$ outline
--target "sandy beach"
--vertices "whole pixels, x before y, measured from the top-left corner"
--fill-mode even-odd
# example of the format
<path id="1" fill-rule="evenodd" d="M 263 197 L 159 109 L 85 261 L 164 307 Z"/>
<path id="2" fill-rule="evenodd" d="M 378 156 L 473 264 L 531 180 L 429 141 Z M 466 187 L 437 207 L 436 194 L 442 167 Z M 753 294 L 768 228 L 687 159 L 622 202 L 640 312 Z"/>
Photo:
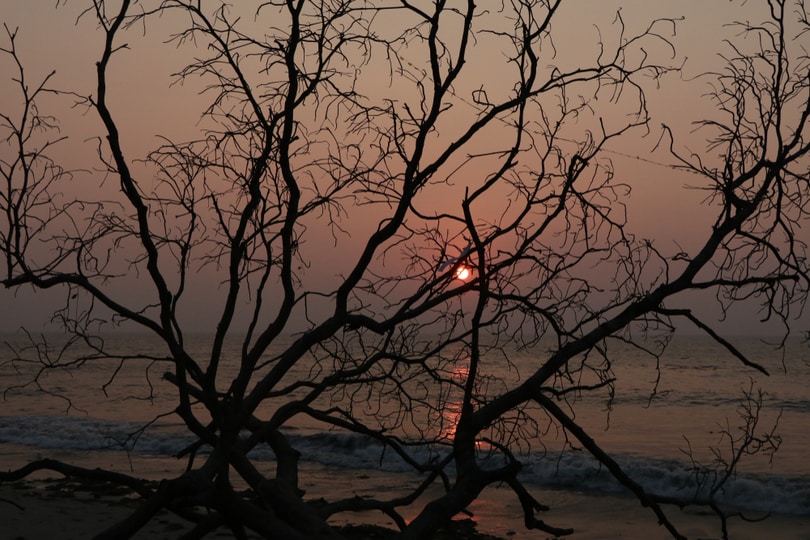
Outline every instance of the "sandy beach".
<path id="1" fill-rule="evenodd" d="M 36 479 L 0 484 L 0 520 L 3 530 L 2 537 L 11 540 L 37 540 L 43 538 L 66 540 L 85 540 L 125 516 L 137 502 L 130 493 L 114 487 L 39 475 Z M 543 518 L 552 525 L 575 528 L 575 534 L 569 538 L 580 540 L 645 539 L 652 540 L 670 538 L 665 530 L 657 525 L 653 515 L 631 498 L 607 495 L 599 496 L 560 491 L 540 491 L 539 498 L 553 507 Z M 478 531 L 502 538 L 520 540 L 550 538 L 546 533 L 526 531 L 522 525 L 520 509 L 508 490 L 491 488 L 471 508 L 472 518 L 478 525 Z M 771 516 L 762 522 L 746 523 L 736 520 L 730 521 L 730 537 L 736 540 L 810 540 L 810 518 L 795 516 Z M 318 485 L 307 485 L 309 496 L 316 497 L 337 492 L 339 486 L 352 484 L 358 496 L 373 490 L 391 476 L 375 471 L 309 471 L 329 474 L 318 474 Z M 670 518 L 688 538 L 707 540 L 721 537 L 715 518 L 701 513 L 671 509 Z M 165 511 L 134 537 L 139 539 L 164 540 L 178 538 L 186 528 L 182 520 Z M 380 515 L 342 515 L 333 521 L 339 525 L 365 523 L 393 526 Z M 227 531 L 222 531 L 211 538 L 229 538 Z"/>

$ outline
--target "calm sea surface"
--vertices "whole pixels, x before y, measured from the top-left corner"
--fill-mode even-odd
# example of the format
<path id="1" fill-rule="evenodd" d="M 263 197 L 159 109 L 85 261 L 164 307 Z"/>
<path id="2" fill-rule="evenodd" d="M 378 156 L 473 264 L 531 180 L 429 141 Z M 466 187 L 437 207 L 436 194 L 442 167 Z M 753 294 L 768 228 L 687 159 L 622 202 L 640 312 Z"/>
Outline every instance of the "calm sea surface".
<path id="1" fill-rule="evenodd" d="M 742 338 L 734 343 L 769 371 L 770 377 L 745 367 L 718 346 L 703 338 L 677 337 L 660 360 L 660 380 L 655 360 L 634 349 L 613 345 L 611 356 L 616 377 L 615 397 L 608 412 L 606 395 L 588 396 L 573 404 L 577 419 L 606 450 L 644 487 L 660 494 L 685 496 L 698 490 L 692 463 L 685 450 L 691 447 L 692 457 L 709 465 L 718 450 L 729 457 L 731 449 L 723 431 L 738 435 L 740 403 L 747 389 L 762 389 L 764 395 L 757 433 L 768 432 L 775 423 L 783 444 L 772 460 L 755 456 L 740 463 L 739 474 L 729 483 L 721 496 L 721 502 L 746 510 L 810 516 L 810 345 L 791 339 L 783 352 L 758 339 Z M 145 470 L 160 471 L 167 459 L 190 442 L 175 417 L 168 415 L 141 431 L 143 424 L 173 409 L 171 387 L 160 378 L 167 365 L 140 359 L 115 371 L 117 364 L 88 362 L 81 370 L 61 370 L 44 374 L 36 384 L 9 389 L 0 408 L 0 453 L 3 469 L 22 465 L 25 455 L 69 459 L 83 453 L 109 457 L 108 463 L 137 464 Z M 561 450 L 561 435 L 554 429 L 524 449 L 523 480 L 546 488 L 598 493 L 623 491 L 583 450 Z M 395 475 L 407 470 L 388 452 L 354 435 L 303 425 L 289 432 L 292 442 L 320 466 L 383 470 Z M 530 373 L 543 353 L 511 353 L 512 367 L 497 359 L 487 363 L 489 372 L 512 382 Z M 35 366 L 12 362 L 11 347 L 0 348 L 0 385 L 7 389 L 28 380 Z M 107 342 L 119 351 L 162 356 L 159 343 L 143 336 L 113 337 Z M 272 463 L 273 457 L 269 451 L 257 450 L 254 458 Z M 19 335 L 0 338 L 18 348 L 23 343 Z M 196 339 L 202 353 L 209 340 L 200 335 Z"/>

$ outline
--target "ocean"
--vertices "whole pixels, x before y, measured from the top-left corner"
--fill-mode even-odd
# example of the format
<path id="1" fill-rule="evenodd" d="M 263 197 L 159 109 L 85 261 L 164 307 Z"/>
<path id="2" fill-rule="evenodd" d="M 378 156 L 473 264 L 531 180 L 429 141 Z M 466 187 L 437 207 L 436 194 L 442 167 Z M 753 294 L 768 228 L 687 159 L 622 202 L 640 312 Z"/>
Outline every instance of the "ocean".
<path id="1" fill-rule="evenodd" d="M 693 459 L 708 465 L 720 453 L 728 458 L 731 449 L 721 433 L 739 434 L 739 411 L 746 391 L 762 389 L 763 403 L 757 433 L 769 432 L 774 425 L 782 445 L 772 457 L 752 456 L 739 464 L 738 471 L 719 495 L 719 503 L 760 515 L 765 513 L 810 516 L 810 344 L 792 337 L 781 351 L 762 338 L 740 337 L 733 342 L 769 371 L 769 377 L 745 367 L 716 344 L 703 337 L 677 336 L 659 361 L 660 373 L 655 360 L 634 349 L 617 343 L 610 346 L 616 381 L 614 400 L 608 402 L 605 394 L 581 397 L 575 404 L 576 418 L 636 481 L 655 494 L 687 497 L 698 489 Z M 26 384 L 39 365 L 14 362 L 12 349 L 24 346 L 23 335 L 8 335 L 0 339 L 0 385 L 6 390 L 0 413 L 0 464 L 5 470 L 23 465 L 27 458 L 46 457 L 116 467 L 121 471 L 156 479 L 181 471 L 185 464 L 171 457 L 192 442 L 172 413 L 173 405 L 170 385 L 160 379 L 164 369 L 159 342 L 147 336 L 129 335 L 108 338 L 106 343 L 120 351 L 150 357 L 122 365 L 90 360 L 81 368 L 43 372 L 36 384 Z M 564 447 L 562 433 L 552 428 L 521 449 L 521 480 L 538 488 L 590 494 L 618 494 L 626 492 L 586 451 Z M 377 444 L 356 435 L 302 424 L 287 431 L 292 442 L 315 467 L 345 471 L 375 470 L 396 479 L 405 477 L 408 468 Z M 526 376 L 543 355 L 538 351 L 510 351 L 510 363 L 491 362 L 490 371 L 511 382 Z M 270 466 L 275 456 L 268 450 L 256 449 L 253 458 Z M 203 351 L 208 341 L 206 335 L 189 338 Z M 420 458 L 431 459 L 427 451 Z M 49 358 L 40 350 L 44 362 Z"/>

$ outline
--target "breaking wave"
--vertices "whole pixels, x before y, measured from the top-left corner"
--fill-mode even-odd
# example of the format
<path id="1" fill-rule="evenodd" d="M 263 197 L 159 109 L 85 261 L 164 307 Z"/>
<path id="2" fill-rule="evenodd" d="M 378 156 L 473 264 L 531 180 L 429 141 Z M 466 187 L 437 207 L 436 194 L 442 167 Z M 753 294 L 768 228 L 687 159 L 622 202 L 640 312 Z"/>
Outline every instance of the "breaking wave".
<path id="1" fill-rule="evenodd" d="M 195 441 L 177 425 L 167 424 L 155 425 L 143 430 L 142 425 L 82 417 L 60 416 L 0 416 L 0 443 L 22 445 L 41 449 L 129 451 L 144 455 L 173 456 Z M 810 476 L 783 476 L 775 474 L 747 474 L 737 473 L 715 497 L 718 503 L 749 512 L 810 515 Z M 409 467 L 393 451 L 374 440 L 358 435 L 334 432 L 292 432 L 288 433 L 290 440 L 307 458 L 327 466 L 348 469 L 379 469 L 393 474 L 408 471 Z M 545 488 L 597 493 L 626 493 L 626 489 L 617 482 L 608 471 L 586 452 L 568 451 L 561 453 L 532 453 L 523 457 L 524 466 L 521 475 L 523 481 Z M 626 473 L 649 492 L 663 496 L 686 498 L 706 496 L 706 487 L 701 485 L 694 469 L 686 462 L 620 454 L 616 459 Z M 447 448 L 410 448 L 409 453 L 417 462 L 426 463 L 446 455 Z M 252 452 L 253 459 L 273 461 L 274 455 L 270 449 L 263 447 Z M 485 467 L 487 457 L 482 456 Z"/>

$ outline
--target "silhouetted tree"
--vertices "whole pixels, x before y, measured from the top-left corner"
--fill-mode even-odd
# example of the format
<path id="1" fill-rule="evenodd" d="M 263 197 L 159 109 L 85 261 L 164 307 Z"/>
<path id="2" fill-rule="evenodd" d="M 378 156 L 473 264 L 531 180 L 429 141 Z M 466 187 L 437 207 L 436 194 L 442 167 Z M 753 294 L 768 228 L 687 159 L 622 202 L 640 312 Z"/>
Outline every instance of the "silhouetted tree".
<path id="1" fill-rule="evenodd" d="M 648 494 L 575 419 L 578 395 L 592 391 L 611 396 L 615 379 L 608 343 L 617 339 L 658 356 L 681 320 L 708 334 L 751 369 L 764 371 L 691 308 L 692 291 L 713 291 L 725 311 L 743 300 L 760 302 L 764 318 L 780 320 L 788 333 L 792 310 L 805 303 L 808 281 L 806 251 L 796 231 L 807 218 L 810 85 L 808 58 L 796 40 L 809 30 L 804 2 L 769 1 L 769 20 L 741 26 L 723 71 L 709 75 L 717 116 L 701 121 L 706 149 L 687 154 L 664 129 L 676 166 L 701 175 L 714 220 L 699 247 L 676 253 L 631 235 L 624 212 L 629 190 L 604 152 L 610 141 L 650 128 L 645 88 L 678 69 L 671 40 L 677 20 L 661 19 L 632 34 L 619 11 L 588 62 L 556 55 L 553 26 L 561 0 L 453 1 L 274 0 L 233 5 L 182 0 L 153 2 L 93 0 L 82 16 L 98 24 L 101 49 L 94 95 L 77 100 L 100 118 L 99 161 L 119 190 L 104 200 L 75 200 L 63 183 L 72 173 L 53 160 L 57 121 L 37 106 L 52 89 L 49 77 L 28 83 L 12 31 L 7 29 L 4 62 L 15 67 L 21 106 L 2 114 L 3 137 L 0 245 L 4 286 L 68 291 L 56 318 L 85 352 L 42 359 L 41 371 L 105 360 L 121 366 L 146 357 L 112 350 L 95 333 L 127 323 L 161 338 L 166 384 L 176 393 L 176 414 L 198 441 L 184 452 L 189 470 L 154 489 L 122 473 L 90 471 L 55 461 L 35 462 L 1 478 L 18 478 L 43 467 L 72 475 L 94 475 L 131 486 L 144 497 L 132 517 L 107 529 L 100 538 L 126 538 L 165 507 L 189 519 L 195 538 L 223 526 L 242 537 L 246 528 L 269 538 L 339 538 L 325 520 L 339 511 L 385 511 L 401 529 L 401 538 L 427 538 L 495 483 L 508 483 L 523 506 L 526 526 L 559 535 L 569 533 L 536 518 L 544 507 L 519 480 L 521 450 L 541 442 L 548 421 L 559 426 L 638 497 L 677 538 L 682 538 L 664 512 L 666 504 L 706 503 L 719 511 L 713 499 L 679 500 Z M 167 140 L 141 161 L 132 156 L 121 133 L 110 69 L 128 62 L 124 35 L 150 28 L 157 16 L 175 27 L 170 42 L 193 57 L 175 76 L 192 90 L 202 80 L 204 105 L 195 140 Z M 299 452 L 284 430 L 302 419 L 375 439 L 423 479 L 411 495 L 392 500 L 347 498 L 313 507 L 299 491 Z M 219 312 L 206 355 L 189 346 L 187 306 L 210 276 L 215 274 Z M 517 383 L 492 376 L 516 346 L 534 352 L 536 361 Z M 760 441 L 759 451 L 773 450 L 775 439 L 755 433 L 758 403 L 753 397 L 743 442 Z M 437 482 L 443 490 L 407 524 L 400 511 Z M 276 456 L 274 471 L 263 470 L 247 454 L 258 446 L 269 446 Z M 315 263 L 332 254 L 330 281 Z M 224 356 L 232 341 L 239 340 L 238 359 Z M 138 284 L 134 300 L 118 283 Z M 235 491 L 235 483 L 250 486 L 249 495 Z"/>

